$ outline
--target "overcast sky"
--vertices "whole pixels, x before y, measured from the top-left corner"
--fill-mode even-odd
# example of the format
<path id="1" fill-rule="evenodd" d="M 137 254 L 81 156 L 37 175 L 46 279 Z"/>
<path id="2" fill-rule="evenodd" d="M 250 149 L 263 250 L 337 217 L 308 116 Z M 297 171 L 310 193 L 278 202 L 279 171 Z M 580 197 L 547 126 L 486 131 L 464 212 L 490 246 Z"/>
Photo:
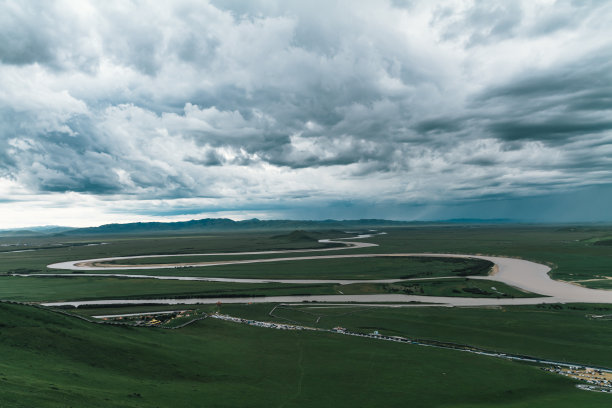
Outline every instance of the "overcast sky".
<path id="1" fill-rule="evenodd" d="M 526 221 L 612 221 L 612 1 L 284 1 L 0 1 L 0 228 L 51 224 L 81 226 L 114 222 L 188 219 L 205 217 L 322 219 L 327 218 L 390 218 L 394 219 L 509 218 Z"/>

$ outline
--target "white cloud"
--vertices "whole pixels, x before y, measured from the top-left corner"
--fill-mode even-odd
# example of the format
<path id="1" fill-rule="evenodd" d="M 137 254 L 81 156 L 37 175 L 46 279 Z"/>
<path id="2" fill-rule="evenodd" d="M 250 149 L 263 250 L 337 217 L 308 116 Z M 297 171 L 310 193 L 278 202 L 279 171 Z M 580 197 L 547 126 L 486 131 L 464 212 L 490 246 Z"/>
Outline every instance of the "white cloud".
<path id="1" fill-rule="evenodd" d="M 50 214 L 65 214 L 60 198 L 71 194 L 93 201 L 82 208 L 100 207 L 100 219 L 157 200 L 191 213 L 182 200 L 204 200 L 217 211 L 251 211 L 342 200 L 434 203 L 497 196 L 525 196 L 600 184 L 610 179 L 611 120 L 610 89 L 612 49 L 608 46 L 612 8 L 608 3 L 539 2 L 417 1 L 404 8 L 386 2 L 251 2 L 239 5 L 190 1 L 144 3 L 119 1 L 26 3 L 7 0 L 0 7 L 0 139 L 0 176 L 25 193 L 19 202 L 50 205 Z"/>

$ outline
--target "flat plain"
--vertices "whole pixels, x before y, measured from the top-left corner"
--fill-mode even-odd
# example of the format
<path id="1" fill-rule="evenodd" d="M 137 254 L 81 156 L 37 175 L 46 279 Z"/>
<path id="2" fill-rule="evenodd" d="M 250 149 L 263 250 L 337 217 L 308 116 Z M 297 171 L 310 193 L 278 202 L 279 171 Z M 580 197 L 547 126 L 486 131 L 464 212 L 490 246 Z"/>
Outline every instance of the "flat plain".
<path id="1" fill-rule="evenodd" d="M 370 279 L 392 277 L 406 280 L 392 284 L 374 283 L 301 285 L 273 283 L 256 284 L 79 276 L 79 272 L 65 270 L 66 277 L 12 276 L 60 272 L 46 269 L 50 263 L 81 259 L 139 255 L 209 253 L 324 248 L 318 239 L 337 237 L 338 231 L 310 231 L 298 234 L 275 231 L 207 235 L 63 237 L 2 238 L 0 261 L 0 298 L 21 303 L 0 303 L 0 385 L 0 400 L 5 407 L 58 406 L 111 406 L 134 407 L 177 406 L 245 406 L 328 406 L 389 406 L 456 407 L 479 406 L 604 407 L 612 404 L 612 394 L 584 391 L 575 387 L 581 382 L 541 370 L 541 366 L 451 350 L 341 335 L 333 332 L 276 330 L 205 318 L 178 329 L 165 329 L 163 324 L 139 327 L 98 320 L 90 316 L 189 309 L 199 316 L 216 312 L 252 320 L 301 325 L 325 330 L 340 326 L 357 333 L 376 333 L 461 345 L 564 362 L 612 368 L 612 319 L 612 305 L 584 304 L 556 304 L 486 308 L 427 307 L 427 295 L 496 297 L 503 296 L 536 296 L 495 282 L 471 280 L 464 271 L 484 274 L 478 262 L 394 258 L 332 259 L 155 270 L 155 275 L 302 277 Z M 478 254 L 517 257 L 550 265 L 552 277 L 591 287 L 604 289 L 612 274 L 612 247 L 605 244 L 612 234 L 612 228 L 592 226 L 423 226 L 406 228 L 384 228 L 386 234 L 364 238 L 378 247 L 336 250 L 348 254 L 415 252 Z M 403 290 L 423 295 L 423 303 L 404 308 L 396 305 L 248 304 L 121 306 L 53 310 L 36 306 L 38 302 L 81 299 L 214 297 L 257 296 L 281 294 L 333 294 L 346 293 L 392 293 Z M 257 258 L 283 256 L 278 254 L 261 255 Z"/>

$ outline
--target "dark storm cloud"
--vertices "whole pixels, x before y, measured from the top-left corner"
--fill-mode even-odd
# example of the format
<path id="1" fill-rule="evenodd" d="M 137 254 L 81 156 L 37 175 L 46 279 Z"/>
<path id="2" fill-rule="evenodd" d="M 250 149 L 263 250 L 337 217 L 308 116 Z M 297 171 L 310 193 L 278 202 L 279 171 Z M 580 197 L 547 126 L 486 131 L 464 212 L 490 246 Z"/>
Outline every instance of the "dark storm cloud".
<path id="1" fill-rule="evenodd" d="M 612 94 L 612 48 L 608 47 L 592 50 L 589 54 L 583 56 L 577 61 L 570 61 L 557 66 L 536 70 L 530 70 L 505 84 L 487 90 L 476 99 L 478 103 L 494 102 L 501 99 L 504 103 L 511 104 L 515 107 L 521 103 L 529 103 L 523 109 L 528 110 L 537 104 L 540 109 L 561 105 L 570 110 L 578 109 L 584 109 L 592 102 L 593 110 L 611 109 L 610 98 Z"/>
<path id="2" fill-rule="evenodd" d="M 498 109 L 498 113 L 489 117 L 490 123 L 487 127 L 495 136 L 505 140 L 541 140 L 548 143 L 563 143 L 576 137 L 605 132 L 612 130 L 612 122 L 609 118 L 612 107 L 612 49 L 608 47 L 593 50 L 576 61 L 571 61 L 552 67 L 521 73 L 504 84 L 492 87 L 476 97 L 471 106 L 478 108 L 485 106 Z"/>
<path id="3" fill-rule="evenodd" d="M 418 122 L 415 126 L 415 130 L 420 133 L 427 133 L 431 132 L 444 133 L 457 131 L 462 128 L 462 120 L 458 118 L 441 117 L 439 118 L 434 118 L 425 120 Z"/>
<path id="4" fill-rule="evenodd" d="M 538 140 L 549 142 L 565 142 L 567 138 L 589 134 L 607 131 L 612 129 L 612 121 L 591 122 L 577 123 L 573 120 L 569 120 L 563 116 L 559 116 L 542 123 L 531 123 L 499 122 L 491 125 L 489 128 L 495 135 L 505 140 L 519 140 L 523 139 Z"/>
<path id="5" fill-rule="evenodd" d="M 214 197 L 237 201 L 248 196 L 258 203 L 268 200 L 304 200 L 308 197 L 361 200 L 380 194 L 396 202 L 511 196 L 599 183 L 611 176 L 608 159 L 612 154 L 612 50 L 608 44 L 610 6 L 602 3 L 477 1 L 433 3 L 421 1 L 379 3 L 359 2 L 199 2 L 58 2 L 3 2 L 0 6 L 0 135 L 0 176 L 34 193 L 65 192 L 153 199 L 164 198 Z"/>

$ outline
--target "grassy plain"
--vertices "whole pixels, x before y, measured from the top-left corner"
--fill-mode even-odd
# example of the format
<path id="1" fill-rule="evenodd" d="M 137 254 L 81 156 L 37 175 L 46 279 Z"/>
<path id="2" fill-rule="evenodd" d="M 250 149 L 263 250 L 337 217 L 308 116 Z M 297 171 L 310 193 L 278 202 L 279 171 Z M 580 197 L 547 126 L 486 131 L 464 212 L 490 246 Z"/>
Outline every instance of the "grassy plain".
<path id="1" fill-rule="evenodd" d="M 121 256 L 132 256 L 162 254 L 181 254 L 219 252 L 265 251 L 273 250 L 326 248 L 330 246 L 309 240 L 285 240 L 274 238 L 275 234 L 268 233 L 239 233 L 166 236 L 127 236 L 106 236 L 82 238 L 57 236 L 41 237 L 6 237 L 0 238 L 0 273 L 28 273 L 45 272 L 47 264 L 72 260 Z"/>
<path id="2" fill-rule="evenodd" d="M 29 277 L 0 276 L 0 299 L 27 302 L 70 301 L 104 299 L 141 299 L 219 297 L 248 297 L 298 295 L 370 294 L 399 293 L 438 296 L 483 297 L 528 297 L 533 295 L 497 282 L 460 279 L 456 280 L 410 282 L 400 282 L 392 284 L 351 284 L 347 285 L 327 284 L 293 284 L 271 283 L 251 284 L 216 282 L 118 278 L 110 277 L 82 277 L 75 274 L 59 278 L 27 276 Z"/>
<path id="3" fill-rule="evenodd" d="M 612 305 L 549 305 L 477 308 L 406 307 L 402 308 L 366 307 L 351 306 L 347 307 L 330 307 L 323 304 L 314 304 L 278 307 L 270 314 L 275 305 L 256 304 L 248 305 L 223 304 L 219 307 L 221 312 L 251 319 L 284 322 L 293 322 L 310 326 L 326 328 L 341 326 L 360 332 L 370 332 L 377 330 L 384 334 L 466 344 L 492 350 L 586 364 L 591 364 L 612 368 L 612 325 L 610 320 L 587 318 L 592 314 L 612 314 Z"/>
<path id="4" fill-rule="evenodd" d="M 504 298 L 507 297 L 536 297 L 538 295 L 518 289 L 502 283 L 488 280 L 477 280 L 465 278 L 452 278 L 454 279 L 405 281 L 387 284 L 373 283 L 358 283 L 334 287 L 343 294 L 394 293 L 412 295 L 435 296 L 486 297 Z"/>
<path id="5" fill-rule="evenodd" d="M 489 262 L 475 259 L 443 258 L 413 257 L 383 257 L 370 258 L 310 259 L 295 261 L 280 261 L 246 264 L 232 264 L 217 266 L 179 268 L 148 270 L 126 270 L 126 273 L 157 274 L 177 275 L 243 278 L 287 279 L 327 279 L 331 278 L 344 279 L 401 279 L 424 278 L 447 276 L 486 275 L 493 265 Z M 149 261 L 155 263 L 154 259 Z"/>
<path id="6" fill-rule="evenodd" d="M 456 407 L 609 407 L 612 395 L 580 391 L 573 380 L 546 373 L 536 367 L 458 352 L 322 333 L 276 331 L 207 319 L 177 330 L 110 326 L 87 322 L 30 306 L 0 304 L 0 407 L 56 407 L 77 406 L 100 407 L 238 406 L 315 407 L 369 406 Z M 275 305 L 165 306 L 140 306 L 75 309 L 78 314 L 102 314 L 192 308 L 263 320 L 289 321 L 327 328 L 339 325 L 354 330 L 465 344 L 487 349 L 612 368 L 612 321 L 590 318 L 594 314 L 612 314 L 612 305 L 549 305 L 494 308 L 395 308 L 333 307 L 312 303 L 273 309 Z M 365 239 L 380 247 L 343 250 L 336 253 L 446 252 L 513 256 L 550 264 L 554 278 L 569 280 L 601 279 L 612 274 L 612 252 L 606 243 L 612 235 L 612 227 L 497 226 L 424 226 L 386 229 L 388 234 Z M 360 283 L 346 286 L 330 285 L 234 284 L 199 282 L 159 281 L 148 279 L 89 278 L 71 274 L 70 279 L 0 277 L 0 298 L 29 301 L 110 298 L 274 294 L 335 293 L 339 290 L 372 293 L 407 290 L 439 295 L 474 295 L 462 290 L 469 287 L 521 296 L 497 282 L 464 280 L 404 282 L 395 286 Z M 0 274 L 48 272 L 46 264 L 77 259 L 154 254 L 228 252 L 321 247 L 311 239 L 297 239 L 290 234 L 263 232 L 164 237 L 42 238 L 3 238 L 0 244 L 20 244 L 0 248 Z M 153 274 L 172 273 L 188 275 L 223 271 L 247 278 L 262 273 L 285 277 L 409 277 L 419 278 L 460 274 L 456 263 L 386 258 L 354 260 L 353 264 L 333 260 L 218 267 L 156 270 Z M 336 232 L 322 231 L 313 235 L 322 238 L 336 237 Z M 608 284 L 606 280 L 580 282 L 595 287 Z M 27 253 L 7 250 L 37 249 Z"/>
<path id="7" fill-rule="evenodd" d="M 394 253 L 398 252 L 469 253 L 517 257 L 549 264 L 553 268 L 551 275 L 557 279 L 572 281 L 612 277 L 612 252 L 609 245 L 603 245 L 612 234 L 612 227 L 592 225 L 588 226 L 463 226 L 452 225 L 448 226 L 420 226 L 401 228 L 386 228 L 387 235 L 380 235 L 365 239 L 364 241 L 378 243 L 380 247 L 344 250 L 336 253 Z M 308 240 L 285 240 L 277 238 L 279 233 L 265 232 L 242 233 L 163 237 L 89 237 L 80 239 L 75 237 L 15 238 L 1 238 L 0 244 L 20 244 L 19 246 L 1 247 L 5 252 L 0 254 L 0 273 L 21 272 L 47 272 L 46 265 L 61 261 L 104 257 L 145 255 L 162 253 L 175 254 L 218 252 L 231 252 L 321 247 L 318 243 Z M 317 238 L 332 238 L 342 234 L 337 231 L 319 231 L 308 233 Z M 607 286 L 607 281 L 579 282 L 585 286 L 594 287 Z M 34 249 L 39 247 L 46 248 L 29 252 L 13 253 L 5 251 L 14 250 Z M 107 244 L 90 246 L 82 245 L 101 242 Z M 262 257 L 281 257 L 287 255 L 262 255 Z M 192 273 L 199 273 L 195 267 Z"/>
<path id="8" fill-rule="evenodd" d="M 261 296 L 301 295 L 310 294 L 336 294 L 332 284 L 303 285 L 270 283 L 260 284 L 242 284 L 218 282 L 189 281 L 144 279 L 80 277 L 72 275 L 60 278 L 40 277 L 26 277 L 0 276 L 0 298 L 6 300 L 34 302 L 123 298 L 124 299 L 183 297 Z"/>
<path id="9" fill-rule="evenodd" d="M 552 267 L 551 276 L 556 279 L 572 281 L 602 277 L 612 277 L 612 252 L 609 246 L 596 244 L 601 237 L 612 236 L 612 227 L 592 225 L 588 226 L 540 226 L 516 225 L 514 226 L 476 226 L 468 227 L 448 226 L 403 228 L 395 230 L 389 230 L 387 235 L 378 235 L 367 240 L 376 243 L 387 252 L 426 252 L 478 254 L 516 257 L 550 265 Z M 586 287 L 596 287 L 597 282 L 580 282 Z M 377 252 L 380 248 L 366 248 L 359 251 L 368 252 Z"/>
<path id="10" fill-rule="evenodd" d="M 238 406 L 267 407 L 353 407 L 357 406 L 416 407 L 467 407 L 502 405 L 506 407 L 603 407 L 610 403 L 610 395 L 580 391 L 574 387 L 575 381 L 545 372 L 536 367 L 458 352 L 322 333 L 280 331 L 244 326 L 207 319 L 178 330 L 97 325 L 27 306 L 0 304 L 2 335 L 0 339 L 0 400 L 3 407 L 59 407 L 76 406 L 99 407 L 156 407 L 189 406 L 232 407 Z"/>

